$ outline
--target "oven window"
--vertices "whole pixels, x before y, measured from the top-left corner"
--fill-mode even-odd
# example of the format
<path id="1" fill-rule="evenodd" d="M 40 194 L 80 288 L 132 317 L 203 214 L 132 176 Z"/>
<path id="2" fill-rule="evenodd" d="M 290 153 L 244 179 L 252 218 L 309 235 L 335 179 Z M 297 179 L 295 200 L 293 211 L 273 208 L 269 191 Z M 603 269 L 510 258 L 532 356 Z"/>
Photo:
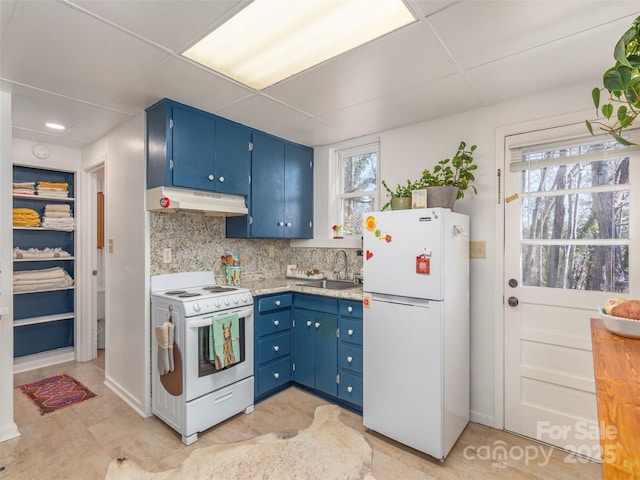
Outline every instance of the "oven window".
<path id="1" fill-rule="evenodd" d="M 222 316 L 217 318 L 212 317 L 212 325 L 198 328 L 199 348 L 199 377 L 210 375 L 235 366 L 245 361 L 245 319 L 236 317 L 230 320 L 228 316 Z"/>

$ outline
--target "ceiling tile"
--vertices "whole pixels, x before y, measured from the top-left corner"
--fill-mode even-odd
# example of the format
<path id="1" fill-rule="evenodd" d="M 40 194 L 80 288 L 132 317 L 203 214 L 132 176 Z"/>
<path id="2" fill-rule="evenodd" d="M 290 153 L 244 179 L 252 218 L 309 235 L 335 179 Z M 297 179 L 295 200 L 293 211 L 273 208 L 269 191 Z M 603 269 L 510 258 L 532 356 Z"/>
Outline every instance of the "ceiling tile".
<path id="1" fill-rule="evenodd" d="M 103 0 L 76 0 L 71 2 L 94 14 L 175 52 L 180 53 L 186 48 L 212 30 L 214 24 L 221 17 L 227 16 L 234 12 L 238 11 L 238 7 L 247 3 L 236 0 L 219 0 L 213 1 L 191 0 L 146 1 L 136 0 L 121 1 Z"/>
<path id="2" fill-rule="evenodd" d="M 454 69 L 432 32 L 422 24 L 416 23 L 392 33 L 359 49 L 354 50 L 266 90 L 266 94 L 303 111 L 316 116 L 388 94 L 420 83 L 452 74 Z"/>
<path id="3" fill-rule="evenodd" d="M 307 118 L 304 120 L 294 124 L 289 124 L 277 129 L 273 129 L 272 134 L 278 136 L 284 137 L 292 141 L 311 146 L 316 146 L 334 143 L 344 139 L 342 131 L 316 118 Z"/>
<path id="4" fill-rule="evenodd" d="M 160 99 L 167 98 L 196 107 L 211 113 L 216 113 L 224 106 L 254 95 L 248 88 L 227 80 L 212 72 L 187 60 L 180 57 L 170 57 L 156 69 L 136 79 L 126 90 L 108 103 L 110 107 L 132 113 L 143 110 Z"/>
<path id="5" fill-rule="evenodd" d="M 347 138 L 369 134 L 467 110 L 478 108 L 483 106 L 470 90 L 461 75 L 453 75 L 448 77 L 423 84 L 335 112 L 324 115 L 320 118 L 338 129 L 343 133 L 343 138 Z"/>
<path id="6" fill-rule="evenodd" d="M 490 104 L 587 81 L 594 81 L 594 86 L 600 86 L 602 73 L 613 65 L 611 38 L 617 38 L 629 25 L 628 21 L 620 20 L 583 34 L 572 36 L 545 46 L 475 68 L 465 73 L 478 93 Z M 585 100 L 590 102 L 591 96 L 590 91 L 585 91 Z"/>
<path id="7" fill-rule="evenodd" d="M 626 21 L 627 29 L 640 10 L 638 1 L 586 2 L 582 0 L 522 0 L 511 2 L 483 1 L 461 2 L 441 11 L 427 19 L 453 56 L 463 69 L 468 69 L 554 41 L 620 18 L 629 15 Z M 608 43 L 611 50 L 624 29 Z M 588 43 L 583 49 L 591 48 Z"/>
<path id="8" fill-rule="evenodd" d="M 262 95 L 257 94 L 221 109 L 218 114 L 224 117 L 242 124 L 271 133 L 277 129 L 285 125 L 294 124 L 303 121 L 307 116 L 302 113 L 288 107 Z"/>
<path id="9" fill-rule="evenodd" d="M 11 26 L 2 43 L 2 77 L 62 95 L 78 98 L 96 104 L 102 104 L 120 92 L 137 77 L 160 63 L 167 55 L 161 50 L 59 2 L 18 2 Z"/>

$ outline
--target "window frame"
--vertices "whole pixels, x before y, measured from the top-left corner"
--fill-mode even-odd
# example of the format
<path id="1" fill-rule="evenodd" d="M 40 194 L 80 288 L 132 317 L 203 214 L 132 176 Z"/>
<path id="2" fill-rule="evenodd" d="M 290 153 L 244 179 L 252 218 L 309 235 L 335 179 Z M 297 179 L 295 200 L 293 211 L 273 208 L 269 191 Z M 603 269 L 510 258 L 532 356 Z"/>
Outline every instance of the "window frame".
<path id="1" fill-rule="evenodd" d="M 362 144 L 346 146 L 342 148 L 336 148 L 333 152 L 332 173 L 331 177 L 332 191 L 331 201 L 332 205 L 330 210 L 331 214 L 329 218 L 328 233 L 331 237 L 332 226 L 337 224 L 342 225 L 344 220 L 342 208 L 343 200 L 351 198 L 358 198 L 368 196 L 373 196 L 373 211 L 379 210 L 380 202 L 380 181 L 381 151 L 379 138 Z M 374 152 L 376 153 L 376 169 L 375 190 L 366 191 L 362 190 L 356 192 L 344 193 L 343 176 L 343 158 Z M 363 235 L 342 235 L 346 239 L 361 239 Z"/>

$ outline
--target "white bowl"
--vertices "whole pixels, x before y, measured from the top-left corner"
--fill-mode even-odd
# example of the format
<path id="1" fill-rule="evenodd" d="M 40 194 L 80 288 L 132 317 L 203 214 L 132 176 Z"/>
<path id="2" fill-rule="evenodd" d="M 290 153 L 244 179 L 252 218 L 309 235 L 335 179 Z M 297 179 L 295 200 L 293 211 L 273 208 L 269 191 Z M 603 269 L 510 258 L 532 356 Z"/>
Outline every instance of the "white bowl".
<path id="1" fill-rule="evenodd" d="M 606 329 L 615 334 L 626 337 L 640 339 L 640 320 L 627 319 L 606 314 L 603 307 L 600 307 L 599 310 L 603 323 Z"/>

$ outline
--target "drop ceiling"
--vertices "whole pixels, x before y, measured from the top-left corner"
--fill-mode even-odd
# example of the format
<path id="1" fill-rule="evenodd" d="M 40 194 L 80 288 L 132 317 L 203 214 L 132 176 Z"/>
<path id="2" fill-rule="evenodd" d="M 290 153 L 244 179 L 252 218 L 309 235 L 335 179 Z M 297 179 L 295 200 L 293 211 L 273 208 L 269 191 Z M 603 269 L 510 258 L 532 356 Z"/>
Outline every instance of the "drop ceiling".
<path id="1" fill-rule="evenodd" d="M 13 137 L 79 148 L 87 146 L 160 99 L 166 97 L 303 144 L 318 146 L 440 117 L 586 81 L 597 84 L 603 71 L 611 65 L 614 43 L 640 13 L 639 1 L 546 0 L 460 1 L 405 0 L 417 22 L 258 92 L 183 58 L 180 53 L 250 3 L 236 0 L 136 0 L 120 1 L 84 0 L 68 1 L 0 0 L 0 90 L 12 93 Z M 53 132 L 43 125 L 50 121 L 68 126 L 64 132 Z"/>

